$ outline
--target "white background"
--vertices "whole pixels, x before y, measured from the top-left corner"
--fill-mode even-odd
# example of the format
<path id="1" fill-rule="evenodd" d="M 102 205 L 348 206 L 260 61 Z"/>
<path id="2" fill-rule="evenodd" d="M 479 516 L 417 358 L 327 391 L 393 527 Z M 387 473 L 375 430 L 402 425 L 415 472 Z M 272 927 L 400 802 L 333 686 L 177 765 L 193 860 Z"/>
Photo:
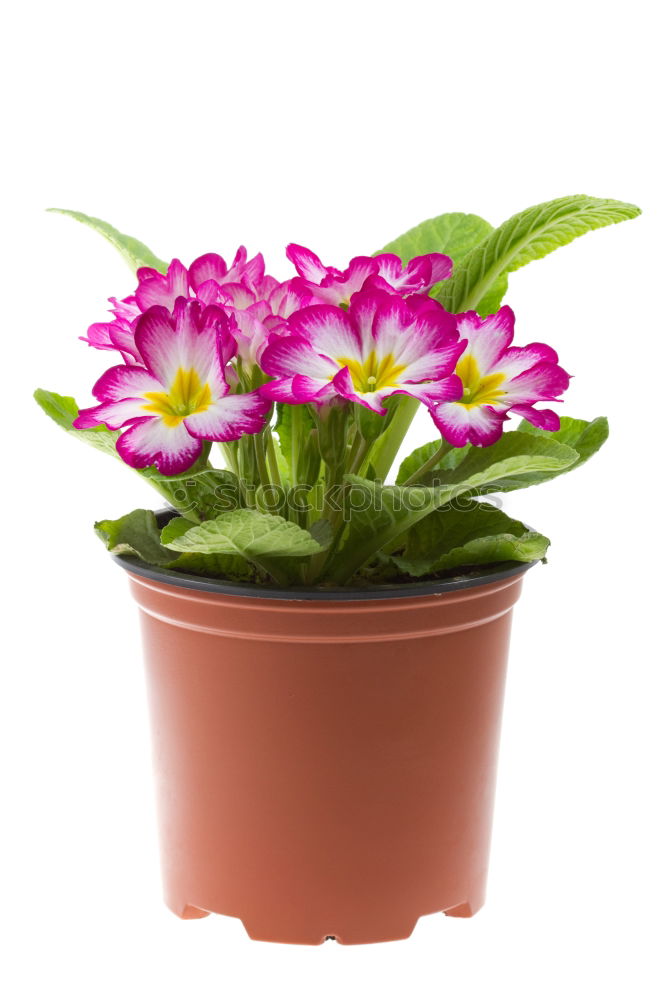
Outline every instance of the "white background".
<path id="1" fill-rule="evenodd" d="M 468 1000 L 664 996 L 664 875 L 663 470 L 664 460 L 663 197 L 661 35 L 648 3 L 362 3 L 76 3 L 14 4 L 3 58 L 5 114 L 2 415 L 4 468 L 3 570 L 9 651 L 2 676 L 3 863 L 1 980 L 7 1000 L 63 996 L 74 1000 L 159 997 L 411 998 L 458 997 Z M 550 563 L 530 573 L 515 619 L 488 901 L 472 921 L 425 917 L 409 941 L 377 946 L 308 948 L 252 943 L 233 918 L 180 922 L 161 905 L 146 715 L 136 619 L 124 579 L 92 534 L 91 521 L 152 503 L 150 489 L 113 461 L 69 439 L 39 413 L 29 397 L 36 384 L 90 401 L 89 389 L 107 359 L 77 341 L 89 323 L 105 317 L 105 298 L 130 292 L 132 277 L 107 243 L 70 220 L 42 212 L 54 204 L 100 216 L 147 242 L 159 256 L 191 258 L 214 248 L 229 257 L 240 242 L 264 253 L 277 276 L 290 274 L 281 249 L 292 240 L 314 247 L 329 264 L 374 250 L 422 219 L 447 211 L 472 211 L 496 223 L 535 202 L 576 192 L 637 202 L 643 218 L 592 234 L 511 276 L 509 300 L 518 314 L 517 341 L 550 341 L 575 377 L 564 410 L 582 418 L 608 413 L 613 437 L 588 467 L 530 493 L 509 496 L 508 509 L 553 538 Z"/>

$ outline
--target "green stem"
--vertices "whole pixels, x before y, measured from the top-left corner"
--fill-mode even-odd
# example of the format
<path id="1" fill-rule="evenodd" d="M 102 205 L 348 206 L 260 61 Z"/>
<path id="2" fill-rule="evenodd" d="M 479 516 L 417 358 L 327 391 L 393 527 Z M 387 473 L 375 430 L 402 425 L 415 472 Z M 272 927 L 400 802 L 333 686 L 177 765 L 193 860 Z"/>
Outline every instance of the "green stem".
<path id="1" fill-rule="evenodd" d="M 266 452 L 268 460 L 268 466 L 272 482 L 279 487 L 283 484 L 280 475 L 272 432 L 269 426 L 265 434 Z"/>
<path id="2" fill-rule="evenodd" d="M 291 414 L 291 438 L 290 442 L 291 456 L 291 483 L 292 487 L 298 486 L 298 466 L 300 439 L 302 420 L 302 413 L 300 404 L 292 407 Z"/>
<path id="3" fill-rule="evenodd" d="M 224 457 L 226 463 L 232 472 L 239 478 L 239 471 L 237 459 L 232 446 L 230 444 L 220 443 L 220 449 Z"/>
<path id="4" fill-rule="evenodd" d="M 388 428 L 376 443 L 370 458 L 377 477 L 384 482 L 389 473 L 401 445 L 419 407 L 419 401 L 411 397 L 404 397 L 399 402 L 390 424 Z"/>
<path id="5" fill-rule="evenodd" d="M 262 446 L 263 440 L 263 435 L 257 434 L 253 436 L 254 453 L 259 481 L 259 486 L 270 490 L 271 482 L 266 462 L 266 457 Z M 261 502 L 260 489 L 254 497 L 257 508 L 266 512 L 264 507 Z"/>
<path id="6" fill-rule="evenodd" d="M 423 476 L 438 464 L 439 461 L 450 451 L 451 447 L 447 441 L 443 439 L 439 449 L 417 470 L 401 485 L 405 487 L 411 486 L 419 482 L 422 476 Z"/>

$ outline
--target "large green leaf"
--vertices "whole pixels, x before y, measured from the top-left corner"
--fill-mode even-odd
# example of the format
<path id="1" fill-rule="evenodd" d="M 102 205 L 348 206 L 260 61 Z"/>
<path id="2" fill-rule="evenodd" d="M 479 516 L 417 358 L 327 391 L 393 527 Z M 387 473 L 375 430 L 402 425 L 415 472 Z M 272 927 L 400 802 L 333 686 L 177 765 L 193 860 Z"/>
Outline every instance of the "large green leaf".
<path id="1" fill-rule="evenodd" d="M 164 476 L 153 467 L 133 471 L 149 482 L 171 505 L 195 521 L 209 513 L 206 501 L 211 499 L 212 487 L 209 479 L 203 479 L 201 488 L 196 477 L 208 463 L 205 453 L 186 474 L 174 477 Z M 116 442 L 120 432 L 110 431 L 103 425 L 89 429 L 74 429 L 73 422 L 79 414 L 79 408 L 74 398 L 37 388 L 34 398 L 43 411 L 59 426 L 72 436 L 121 461 L 116 448 Z M 231 473 L 208 470 L 213 475 L 231 477 Z M 197 489 L 201 490 L 201 497 L 197 497 Z M 214 497 L 213 503 L 218 503 L 218 498 Z"/>
<path id="2" fill-rule="evenodd" d="M 543 558 L 550 543 L 544 536 L 529 529 L 519 521 L 512 519 L 492 505 L 475 503 L 461 510 L 450 506 L 433 512 L 410 529 L 399 552 L 390 557 L 391 562 L 401 571 L 416 577 L 439 573 L 453 568 L 511 561 L 530 561 Z"/>
<path id="3" fill-rule="evenodd" d="M 454 273 L 457 266 L 468 253 L 493 231 L 492 225 L 476 214 L 456 213 L 446 213 L 423 222 L 388 244 L 380 252 L 384 253 L 389 252 L 398 255 L 405 262 L 414 257 L 434 252 L 444 253 L 452 258 L 454 265 Z M 507 290 L 508 282 L 506 274 L 500 274 L 488 294 L 488 310 L 483 302 L 479 303 L 478 311 L 484 315 L 492 311 L 496 302 L 500 302 Z M 435 295 L 444 286 L 440 284 L 435 291 Z"/>
<path id="4" fill-rule="evenodd" d="M 436 509 L 459 497 L 488 490 L 503 478 L 533 471 L 546 472 L 567 468 L 577 460 L 578 454 L 574 449 L 547 438 L 514 432 L 506 435 L 492 447 L 471 449 L 457 468 L 431 473 L 432 487 L 385 486 L 353 476 L 345 477 L 350 486 L 346 493 L 344 516 L 349 525 L 344 543 L 331 565 L 333 579 L 338 583 L 345 584 L 366 561 Z"/>
<path id="5" fill-rule="evenodd" d="M 138 556 L 147 563 L 158 566 L 165 566 L 174 561 L 173 553 L 160 543 L 160 533 L 154 512 L 143 509 L 137 509 L 118 519 L 106 519 L 95 523 L 95 530 L 106 546 L 108 550 L 115 554 L 132 554 Z M 186 522 L 190 527 L 192 522 Z"/>
<path id="6" fill-rule="evenodd" d="M 202 576 L 217 577 L 244 582 L 256 579 L 256 568 L 243 557 L 217 554 L 181 553 L 177 555 L 166 546 L 166 542 L 180 536 L 192 527 L 192 522 L 182 517 L 172 518 L 160 533 L 155 515 L 152 511 L 138 509 L 116 520 L 103 520 L 95 524 L 95 529 L 109 551 L 115 554 L 129 554 L 137 556 L 147 563 L 159 567 Z"/>
<path id="7" fill-rule="evenodd" d="M 56 208 L 52 208 L 47 211 L 66 215 L 88 226 L 105 238 L 118 251 L 135 274 L 140 267 L 151 267 L 165 274 L 168 267 L 167 263 L 158 258 L 147 246 L 135 238 L 122 233 L 109 224 L 102 220 L 76 211 Z"/>
<path id="8" fill-rule="evenodd" d="M 437 297 L 449 311 L 460 312 L 478 308 L 483 301 L 486 310 L 495 311 L 502 299 L 491 295 L 497 281 L 502 276 L 548 254 L 589 231 L 636 217 L 641 212 L 637 206 L 619 201 L 576 195 L 558 199 L 537 205 L 515 215 L 492 232 L 466 255 L 455 270 L 453 277 L 440 286 Z"/>
<path id="9" fill-rule="evenodd" d="M 251 559 L 258 557 L 304 557 L 322 551 L 323 547 L 309 532 L 277 515 L 261 513 L 255 510 L 242 509 L 225 514 L 196 526 L 178 537 L 171 538 L 167 546 L 175 551 L 217 554 L 239 554 Z"/>
<path id="10" fill-rule="evenodd" d="M 509 492 L 545 482 L 576 469 L 597 452 L 608 438 L 609 432 L 607 417 L 599 417 L 591 421 L 562 416 L 560 430 L 553 432 L 546 431 L 535 427 L 527 421 L 521 421 L 517 431 L 510 434 L 520 433 L 554 441 L 572 448 L 578 453 L 578 459 L 571 465 L 562 469 L 547 471 L 536 471 L 504 477 L 493 485 L 494 492 Z"/>
<path id="11" fill-rule="evenodd" d="M 539 472 L 558 472 L 571 467 L 579 458 L 576 450 L 553 439 L 553 435 L 539 436 L 514 431 L 506 433 L 494 444 L 487 447 L 470 448 L 461 462 L 451 469 L 432 470 L 423 477 L 424 485 L 451 488 L 455 488 L 454 496 L 493 485 L 510 476 Z"/>
<path id="12" fill-rule="evenodd" d="M 73 422 L 79 414 L 79 408 L 74 398 L 60 395 L 54 392 L 38 389 L 34 393 L 34 398 L 43 411 L 56 423 L 74 437 L 94 447 L 99 450 L 119 458 L 115 443 L 120 433 L 110 431 L 103 425 L 90 429 L 79 430 L 73 427 Z"/>

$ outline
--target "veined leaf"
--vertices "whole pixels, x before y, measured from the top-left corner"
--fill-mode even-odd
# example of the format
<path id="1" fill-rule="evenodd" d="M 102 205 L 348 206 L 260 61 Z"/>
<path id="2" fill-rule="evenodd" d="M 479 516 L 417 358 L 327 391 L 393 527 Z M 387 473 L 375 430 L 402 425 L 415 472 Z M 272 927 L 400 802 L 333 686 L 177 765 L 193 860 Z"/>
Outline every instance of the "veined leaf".
<path id="1" fill-rule="evenodd" d="M 106 519 L 95 523 L 95 530 L 106 546 L 108 550 L 115 554 L 128 553 L 138 556 L 147 563 L 158 566 L 165 566 L 173 561 L 174 555 L 160 543 L 160 533 L 154 512 L 143 509 L 137 509 L 118 519 Z"/>
<path id="2" fill-rule="evenodd" d="M 73 427 L 73 422 L 79 414 L 79 408 L 74 398 L 60 395 L 43 389 L 37 389 L 34 394 L 34 398 L 43 411 L 57 424 L 72 436 L 121 461 L 115 445 L 120 431 L 110 431 L 103 425 L 88 429 L 78 429 Z M 150 483 L 170 504 L 184 514 L 191 513 L 194 521 L 198 520 L 196 497 L 190 494 L 197 483 L 196 476 L 201 474 L 202 469 L 207 463 L 207 459 L 203 457 L 183 476 L 169 477 L 161 474 L 153 467 L 137 470 L 133 470 Z M 217 475 L 230 477 L 232 473 L 220 472 Z M 214 470 L 208 470 L 213 474 Z"/>
<path id="3" fill-rule="evenodd" d="M 175 517 L 160 531 L 153 511 L 138 509 L 118 519 L 97 522 L 94 527 L 108 550 L 115 554 L 130 554 L 138 556 L 146 563 L 166 569 L 174 569 L 186 573 L 245 582 L 256 578 L 256 568 L 243 557 L 217 554 L 184 553 L 176 554 L 165 546 L 166 542 L 180 536 L 192 527 L 192 522 L 182 517 Z"/>
<path id="4" fill-rule="evenodd" d="M 345 517 L 349 526 L 344 544 L 332 563 L 332 577 L 336 583 L 343 584 L 373 555 L 390 544 L 433 511 L 456 498 L 490 487 L 503 478 L 533 471 L 555 471 L 572 465 L 578 459 L 578 453 L 566 445 L 540 437 L 515 432 L 506 435 L 490 448 L 472 448 L 457 468 L 430 473 L 436 485 L 429 487 L 384 486 L 353 476 L 345 477 L 350 486 L 345 498 Z"/>
<path id="5" fill-rule="evenodd" d="M 453 497 L 492 485 L 494 490 L 497 483 L 510 476 L 537 473 L 556 473 L 572 467 L 578 459 L 578 451 L 553 439 L 553 435 L 530 435 L 518 430 L 504 434 L 495 444 L 481 448 L 471 448 L 460 463 L 453 469 L 431 470 L 424 479 L 429 485 L 454 489 Z"/>
<path id="6" fill-rule="evenodd" d="M 492 486 L 495 492 L 510 492 L 518 489 L 522 489 L 548 481 L 564 473 L 569 473 L 580 466 L 602 447 L 609 435 L 608 420 L 604 417 L 599 417 L 591 421 L 562 416 L 560 430 L 553 432 L 543 430 L 535 427 L 527 421 L 521 421 L 517 431 L 508 433 L 526 434 L 543 439 L 548 439 L 573 448 L 578 454 L 577 460 L 566 468 L 548 471 L 532 471 L 522 474 L 504 477 Z"/>
<path id="7" fill-rule="evenodd" d="M 62 428 L 74 437 L 91 445 L 99 450 L 118 458 L 115 443 L 120 433 L 110 431 L 103 425 L 94 428 L 80 430 L 73 427 L 73 422 L 78 415 L 79 411 L 78 405 L 73 397 L 62 396 L 56 393 L 41 389 L 37 389 L 34 394 L 34 398 L 43 411 Z"/>
<path id="8" fill-rule="evenodd" d="M 135 238 L 122 233 L 109 224 L 102 220 L 77 211 L 55 208 L 49 208 L 48 211 L 66 215 L 86 225 L 101 235 L 117 250 L 134 273 L 141 267 L 151 267 L 165 274 L 168 267 L 167 263 L 158 258 L 147 246 Z"/>
<path id="9" fill-rule="evenodd" d="M 413 257 L 435 252 L 444 253 L 452 258 L 454 265 L 454 274 L 458 265 L 468 253 L 493 231 L 492 225 L 476 214 L 456 213 L 446 213 L 419 224 L 385 246 L 381 253 L 389 252 L 398 255 L 405 263 Z M 484 302 L 480 302 L 478 311 L 485 316 L 494 309 L 495 302 L 500 302 L 507 290 L 508 282 L 506 274 L 500 274 L 489 292 L 489 308 L 485 311 Z M 447 282 L 438 284 L 434 294 L 437 298 L 437 289 L 442 289 Z"/>
<path id="10" fill-rule="evenodd" d="M 440 286 L 437 297 L 450 312 L 460 312 L 478 308 L 481 302 L 493 312 L 499 307 L 501 298 L 493 298 L 491 292 L 500 277 L 546 255 L 589 231 L 633 218 L 640 214 L 640 209 L 634 205 L 610 199 L 601 199 L 577 194 L 537 205 L 515 215 L 492 232 L 466 255 L 455 270 L 453 277 Z"/>
<path id="11" fill-rule="evenodd" d="M 519 521 L 513 519 L 492 505 L 475 503 L 462 510 L 452 507 L 436 510 L 413 527 L 408 533 L 401 551 L 390 556 L 390 560 L 398 569 L 415 577 L 429 575 L 464 566 L 472 566 L 511 561 L 531 561 L 544 558 L 550 541 L 542 535 L 529 529 Z"/>
<path id="12" fill-rule="evenodd" d="M 492 225 L 482 218 L 476 215 L 457 212 L 444 214 L 420 223 L 386 245 L 379 253 L 395 253 L 405 262 L 414 257 L 433 252 L 445 253 L 455 261 L 460 259 L 493 230 Z"/>
<path id="13" fill-rule="evenodd" d="M 277 515 L 265 514 L 249 509 L 241 509 L 220 516 L 196 526 L 168 542 L 168 548 L 182 552 L 241 555 L 253 560 L 257 557 L 304 557 L 322 551 L 323 547 L 309 532 Z"/>

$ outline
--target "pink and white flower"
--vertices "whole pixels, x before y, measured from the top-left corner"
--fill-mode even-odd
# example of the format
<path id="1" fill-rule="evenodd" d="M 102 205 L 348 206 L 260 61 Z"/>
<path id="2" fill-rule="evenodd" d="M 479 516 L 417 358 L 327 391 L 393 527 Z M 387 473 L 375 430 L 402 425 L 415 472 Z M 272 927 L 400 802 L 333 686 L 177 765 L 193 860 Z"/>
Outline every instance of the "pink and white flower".
<path id="1" fill-rule="evenodd" d="M 381 414 L 385 413 L 384 400 L 394 394 L 408 394 L 432 406 L 441 401 L 458 399 L 462 393 L 462 382 L 452 371 L 466 344 L 459 341 L 454 318 L 435 303 L 427 309 L 415 308 L 397 295 L 369 289 L 353 296 L 348 311 L 335 306 L 321 305 L 307 307 L 293 314 L 287 321 L 288 335 L 272 336 L 261 356 L 261 367 L 276 380 L 263 385 L 262 391 L 268 398 L 291 403 L 313 402 L 323 405 L 338 396 L 360 404 Z"/>
<path id="2" fill-rule="evenodd" d="M 116 350 L 120 352 L 127 364 L 139 359 L 134 339 L 134 324 L 140 313 L 134 294 L 121 300 L 110 298 L 114 319 L 110 322 L 93 324 L 88 328 L 87 336 L 80 339 L 97 349 L 104 350 Z"/>
<path id="3" fill-rule="evenodd" d="M 287 256 L 294 265 L 302 281 L 304 290 L 330 305 L 347 306 L 353 294 L 367 286 L 391 292 L 396 291 L 402 294 L 428 291 L 436 283 L 449 277 L 452 272 L 452 260 L 444 254 L 433 253 L 413 258 L 405 266 L 397 255 L 386 253 L 374 257 L 362 256 L 354 257 L 344 271 L 323 265 L 319 257 L 306 247 L 291 243 L 287 248 Z"/>
<path id="4" fill-rule="evenodd" d="M 236 309 L 244 309 L 261 299 L 268 297 L 280 283 L 264 273 L 264 261 L 261 253 L 248 261 L 246 248 L 240 246 L 229 269 L 221 255 L 210 253 L 197 258 L 188 269 L 177 259 L 172 260 L 165 274 L 147 266 L 137 271 L 138 285 L 135 293 L 122 300 L 110 299 L 114 318 L 111 322 L 93 324 L 82 339 L 97 349 L 119 351 L 126 363 L 140 361 L 134 338 L 136 322 L 141 314 L 155 305 L 161 305 L 172 311 L 178 298 L 197 298 L 206 304 L 230 305 Z"/>
<path id="5" fill-rule="evenodd" d="M 533 343 L 523 347 L 511 346 L 514 333 L 514 314 L 508 306 L 504 306 L 495 314 L 483 319 L 472 311 L 457 317 L 458 332 L 467 345 L 456 365 L 456 373 L 462 381 L 463 389 L 461 398 L 440 403 L 430 409 L 435 423 L 445 439 L 458 448 L 466 444 L 485 446 L 495 443 L 501 435 L 504 423 L 510 414 L 522 417 L 538 427 L 551 431 L 559 429 L 559 416 L 551 409 L 536 409 L 534 403 L 541 401 L 557 401 L 569 383 L 569 375 L 559 366 L 557 353 L 545 344 Z"/>
<path id="6" fill-rule="evenodd" d="M 137 321 L 135 335 L 139 363 L 115 366 L 107 371 L 94 386 L 93 393 L 100 405 L 81 410 L 74 424 L 78 428 L 89 428 L 103 423 L 112 430 L 126 428 L 117 440 L 117 450 L 125 462 L 135 468 L 144 468 L 154 464 L 160 473 L 173 475 L 186 471 L 201 454 L 203 441 L 228 441 L 261 431 L 270 405 L 256 392 L 244 395 L 231 393 L 225 377 L 225 368 L 236 351 L 236 343 L 229 330 L 229 320 L 220 308 L 181 298 L 177 300 L 172 314 L 164 305 L 151 306 Z"/>

